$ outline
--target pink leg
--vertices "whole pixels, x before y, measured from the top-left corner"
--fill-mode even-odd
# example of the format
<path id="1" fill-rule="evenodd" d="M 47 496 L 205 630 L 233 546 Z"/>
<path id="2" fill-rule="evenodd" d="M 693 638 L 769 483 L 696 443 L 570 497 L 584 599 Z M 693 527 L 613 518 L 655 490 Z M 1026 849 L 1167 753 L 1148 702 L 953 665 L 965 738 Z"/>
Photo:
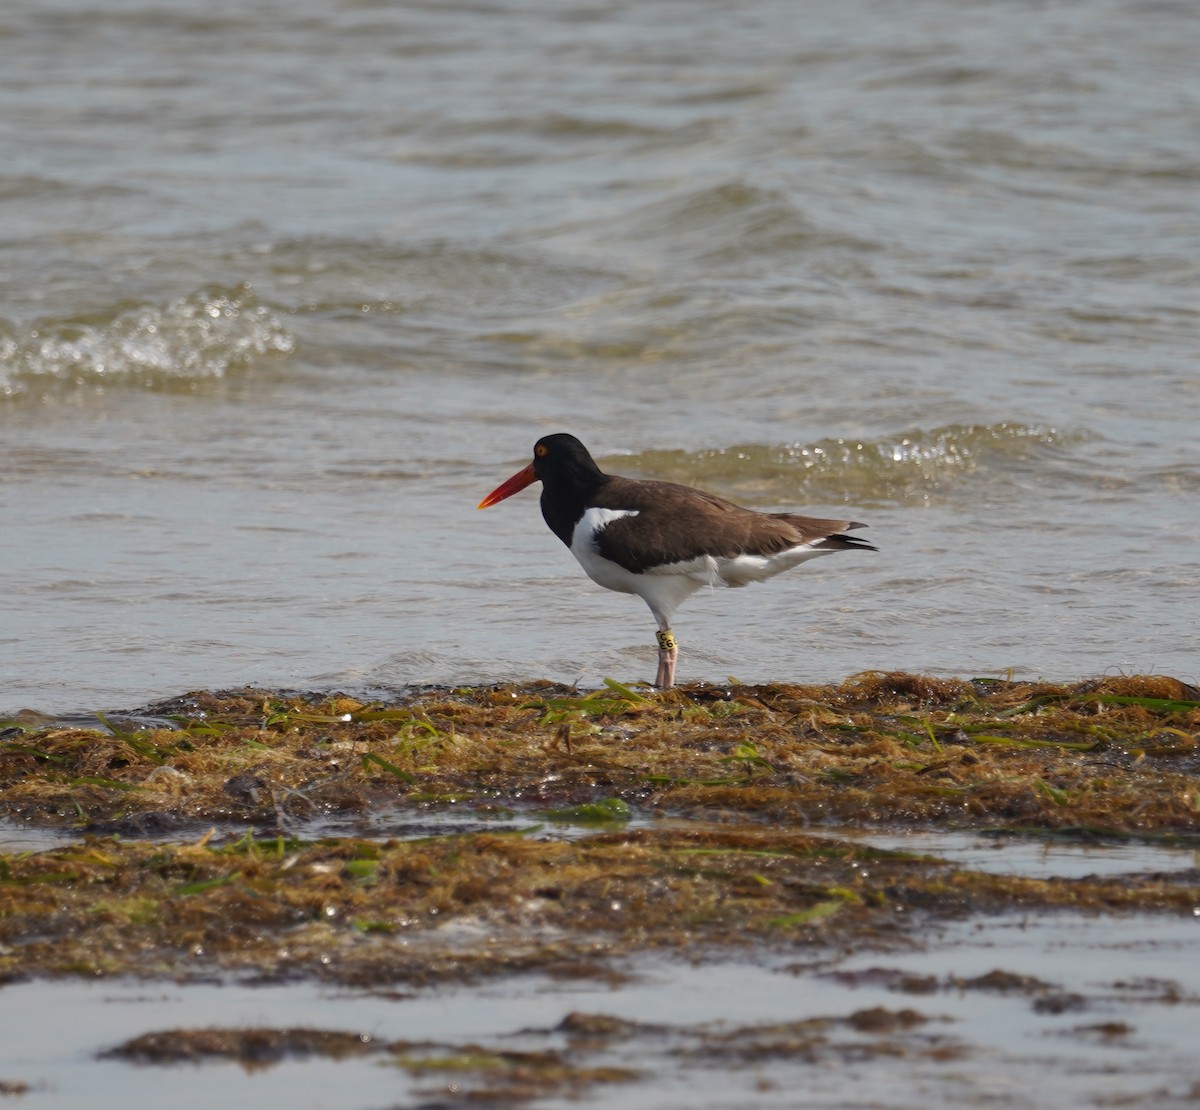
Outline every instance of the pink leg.
<path id="1" fill-rule="evenodd" d="M 656 633 L 659 649 L 659 661 L 655 685 L 661 689 L 670 689 L 674 686 L 675 667 L 678 654 L 677 644 L 670 628 L 663 628 Z"/>

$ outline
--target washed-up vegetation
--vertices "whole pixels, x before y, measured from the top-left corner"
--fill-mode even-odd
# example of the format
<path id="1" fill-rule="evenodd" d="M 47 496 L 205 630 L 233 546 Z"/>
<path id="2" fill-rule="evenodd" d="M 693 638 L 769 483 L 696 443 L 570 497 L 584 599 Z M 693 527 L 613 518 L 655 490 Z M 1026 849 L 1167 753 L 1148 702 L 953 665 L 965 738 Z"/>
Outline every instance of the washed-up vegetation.
<path id="1" fill-rule="evenodd" d="M 437 1099 L 436 1105 L 504 1104 L 518 1105 L 553 1094 L 575 1096 L 646 1078 L 639 1070 L 612 1060 L 635 1042 L 642 1057 L 673 1057 L 690 1067 L 757 1066 L 773 1061 L 814 1064 L 859 1064 L 871 1057 L 914 1056 L 939 1063 L 962 1059 L 969 1052 L 946 1028 L 949 1019 L 931 1018 L 912 1008 L 872 1007 L 841 1016 L 820 1016 L 793 1022 L 740 1026 L 648 1023 L 624 1020 L 603 1014 L 570 1012 L 554 1027 L 521 1029 L 489 1043 L 385 1040 L 371 1034 L 313 1028 L 184 1028 L 143 1034 L 105 1051 L 104 1056 L 146 1066 L 230 1060 L 251 1073 L 275 1066 L 287 1058 L 323 1057 L 337 1060 L 368 1055 L 408 1072 L 419 1093 Z"/>
<path id="2" fill-rule="evenodd" d="M 388 702 L 248 690 L 191 695 L 85 729 L 37 721 L 5 722 L 0 737 L 0 818 L 72 831 L 70 842 L 48 851 L 0 854 L 0 974 L 131 974 L 188 978 L 227 972 L 261 981 L 306 976 L 357 984 L 426 983 L 528 969 L 583 976 L 619 975 L 621 954 L 649 948 L 703 950 L 827 941 L 846 947 L 915 943 L 928 922 L 966 913 L 1066 909 L 1194 912 L 1196 872 L 1043 880 L 974 872 L 938 860 L 851 844 L 821 833 L 826 826 L 952 828 L 1076 838 L 1145 839 L 1200 846 L 1200 702 L 1194 689 L 1169 678 L 1111 678 L 1070 686 L 989 680 L 951 681 L 904 674 L 865 674 L 837 686 L 687 687 L 656 695 L 612 683 L 591 694 L 548 686 L 418 691 Z"/>
<path id="3" fill-rule="evenodd" d="M 587 1065 L 579 1049 L 522 1049 L 428 1041 L 388 1041 L 369 1034 L 301 1027 L 284 1029 L 240 1028 L 179 1029 L 142 1035 L 106 1051 L 105 1056 L 140 1064 L 198 1063 L 217 1060 L 236 1061 L 249 1073 L 271 1067 L 288 1058 L 377 1056 L 408 1072 L 418 1083 L 432 1084 L 438 1095 L 459 1095 L 464 1102 L 476 1097 L 509 1104 L 556 1093 L 574 1094 L 595 1086 L 628 1081 L 637 1077 L 631 1068 Z"/>

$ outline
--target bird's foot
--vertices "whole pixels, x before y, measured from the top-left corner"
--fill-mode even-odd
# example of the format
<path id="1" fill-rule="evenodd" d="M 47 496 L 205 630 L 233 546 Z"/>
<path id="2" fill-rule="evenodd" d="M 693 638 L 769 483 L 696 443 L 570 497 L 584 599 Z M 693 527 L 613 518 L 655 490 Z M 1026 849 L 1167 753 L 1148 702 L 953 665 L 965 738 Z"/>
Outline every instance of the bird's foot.
<path id="1" fill-rule="evenodd" d="M 674 684 L 675 669 L 678 652 L 677 643 L 670 628 L 659 630 L 656 635 L 659 648 L 659 661 L 655 684 L 660 689 L 671 689 Z"/>

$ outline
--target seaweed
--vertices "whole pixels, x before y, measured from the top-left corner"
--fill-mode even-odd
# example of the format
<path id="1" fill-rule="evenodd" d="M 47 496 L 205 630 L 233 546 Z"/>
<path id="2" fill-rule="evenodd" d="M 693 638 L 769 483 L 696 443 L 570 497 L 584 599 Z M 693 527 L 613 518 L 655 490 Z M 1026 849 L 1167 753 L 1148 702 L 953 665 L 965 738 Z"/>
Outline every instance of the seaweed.
<path id="1" fill-rule="evenodd" d="M 925 923 L 970 913 L 1066 909 L 1192 913 L 1196 887 L 1191 873 L 1045 880 L 977 873 L 939 860 L 877 850 L 821 835 L 824 827 L 967 829 L 1001 835 L 1200 846 L 1200 700 L 1175 679 L 1120 677 L 1070 685 L 870 673 L 834 686 L 692 686 L 649 697 L 613 681 L 591 694 L 544 685 L 417 691 L 387 703 L 257 690 L 195 694 L 143 712 L 155 727 L 60 727 L 44 722 L 0 744 L 0 817 L 75 833 L 74 841 L 46 851 L 0 854 L 0 975 L 125 974 L 187 978 L 227 973 L 264 980 L 310 977 L 349 983 L 416 982 L 582 966 L 615 969 L 622 954 L 648 948 L 875 944 L 920 935 Z M 481 940 L 444 928 L 469 921 Z"/>

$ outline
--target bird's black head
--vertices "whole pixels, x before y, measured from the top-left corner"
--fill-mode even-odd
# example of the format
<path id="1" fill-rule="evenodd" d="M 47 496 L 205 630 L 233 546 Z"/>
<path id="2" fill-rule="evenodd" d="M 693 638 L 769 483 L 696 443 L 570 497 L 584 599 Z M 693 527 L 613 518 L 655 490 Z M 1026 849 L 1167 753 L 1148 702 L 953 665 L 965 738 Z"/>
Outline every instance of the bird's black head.
<path id="1" fill-rule="evenodd" d="M 541 504 L 543 514 L 552 528 L 569 546 L 571 529 L 580 518 L 587 500 L 607 480 L 581 442 L 570 434 L 560 433 L 544 437 L 535 444 L 533 461 L 486 496 L 479 504 L 480 509 L 488 508 L 540 480 L 543 485 Z"/>
<path id="2" fill-rule="evenodd" d="M 540 438 L 534 446 L 532 466 L 537 477 L 543 484 L 544 490 L 554 496 L 562 494 L 585 496 L 594 490 L 605 479 L 603 474 L 584 445 L 575 437 L 566 433 L 557 433 Z"/>

